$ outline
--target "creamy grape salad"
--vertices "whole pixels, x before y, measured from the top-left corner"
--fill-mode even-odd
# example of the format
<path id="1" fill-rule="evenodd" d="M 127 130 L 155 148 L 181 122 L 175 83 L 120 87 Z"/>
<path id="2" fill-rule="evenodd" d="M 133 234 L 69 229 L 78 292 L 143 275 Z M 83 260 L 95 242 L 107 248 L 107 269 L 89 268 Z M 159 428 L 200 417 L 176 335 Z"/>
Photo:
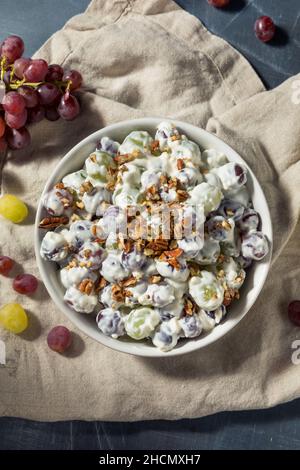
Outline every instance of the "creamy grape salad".
<path id="1" fill-rule="evenodd" d="M 247 170 L 244 165 L 229 161 L 225 155 L 213 148 L 203 150 L 169 122 L 163 122 L 158 125 L 154 138 L 146 131 L 137 130 L 130 133 L 121 144 L 103 136 L 92 154 L 88 156 L 82 169 L 67 175 L 46 194 L 43 201 L 46 214 L 39 227 L 45 231 L 40 250 L 42 258 L 57 264 L 61 283 L 65 290 L 64 301 L 77 312 L 94 315 L 96 324 L 103 334 L 117 339 L 126 335 L 132 339 L 152 341 L 153 345 L 163 351 L 172 350 L 181 338 L 190 339 L 209 331 L 223 321 L 231 303 L 239 299 L 239 291 L 244 282 L 247 270 L 252 262 L 262 260 L 268 254 L 268 240 L 260 230 L 260 217 L 253 207 L 247 185 Z"/>

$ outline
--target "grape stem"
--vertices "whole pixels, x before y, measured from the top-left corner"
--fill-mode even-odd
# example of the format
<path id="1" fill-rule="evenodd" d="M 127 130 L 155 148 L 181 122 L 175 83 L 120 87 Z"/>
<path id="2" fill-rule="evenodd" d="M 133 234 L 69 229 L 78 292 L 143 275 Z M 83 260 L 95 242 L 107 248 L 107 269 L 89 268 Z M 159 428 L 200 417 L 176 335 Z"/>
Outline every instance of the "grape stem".
<path id="1" fill-rule="evenodd" d="M 25 81 L 25 78 L 21 80 L 13 80 L 14 74 L 14 66 L 10 64 L 6 64 L 6 57 L 4 56 L 1 60 L 0 66 L 1 68 L 0 77 L 2 82 L 3 81 L 5 72 L 9 69 L 11 69 L 11 74 L 8 86 L 10 90 L 16 90 L 22 86 L 27 86 L 36 89 L 37 87 L 46 82 L 38 82 L 34 83 L 28 82 Z M 65 88 L 65 92 L 69 92 L 72 84 L 72 80 L 64 81 L 58 81 L 59 80 L 52 82 L 60 89 L 58 90 L 63 91 Z"/>
<path id="2" fill-rule="evenodd" d="M 4 74 L 6 70 L 5 63 L 6 65 L 6 57 L 4 57 L 6 56 L 2 57 L 1 62 L 1 72 L 0 77 L 1 75 L 1 80 L 2 82 L 4 78 Z"/>

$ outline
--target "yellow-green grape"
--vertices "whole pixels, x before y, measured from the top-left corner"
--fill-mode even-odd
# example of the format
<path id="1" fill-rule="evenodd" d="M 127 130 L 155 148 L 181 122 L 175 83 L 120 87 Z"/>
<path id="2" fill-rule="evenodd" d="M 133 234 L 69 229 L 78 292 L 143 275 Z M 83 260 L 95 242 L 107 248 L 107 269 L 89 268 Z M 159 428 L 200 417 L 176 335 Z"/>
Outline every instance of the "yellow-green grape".
<path id="1" fill-rule="evenodd" d="M 154 329 L 158 324 L 160 320 L 160 316 L 156 310 L 147 307 L 143 307 L 132 310 L 130 314 L 125 318 L 125 328 L 128 335 L 134 339 L 139 340 L 148 337 Z"/>
<path id="2" fill-rule="evenodd" d="M 28 317 L 25 311 L 20 304 L 14 303 L 10 303 L 3 306 L 0 310 L 0 325 L 9 331 L 16 334 L 22 333 L 28 326 Z"/>
<path id="3" fill-rule="evenodd" d="M 9 194 L 4 194 L 0 199 L 0 215 L 11 221 L 15 223 L 19 223 L 23 221 L 28 215 L 28 210 L 26 205 L 17 197 L 13 195 Z"/>

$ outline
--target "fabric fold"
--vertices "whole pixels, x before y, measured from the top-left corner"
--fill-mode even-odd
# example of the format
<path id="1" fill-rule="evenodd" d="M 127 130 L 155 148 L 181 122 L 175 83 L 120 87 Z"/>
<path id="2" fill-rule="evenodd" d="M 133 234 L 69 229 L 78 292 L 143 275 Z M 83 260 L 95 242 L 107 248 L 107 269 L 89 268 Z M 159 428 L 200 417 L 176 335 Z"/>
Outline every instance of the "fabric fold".
<path id="1" fill-rule="evenodd" d="M 147 419 L 173 419 L 198 417 L 219 411 L 267 407 L 299 396 L 299 369 L 291 361 L 293 340 L 300 339 L 299 332 L 287 320 L 287 303 L 299 294 L 299 181 L 300 108 L 292 98 L 294 78 L 272 91 L 266 92 L 262 83 L 248 62 L 226 42 L 210 33 L 198 20 L 170 0 L 93 0 L 85 12 L 69 20 L 63 29 L 54 34 L 35 55 L 51 62 L 80 70 L 84 77 L 84 87 L 80 93 L 82 111 L 78 119 L 71 122 L 42 122 L 32 127 L 32 146 L 24 151 L 9 153 L 2 172 L 3 191 L 18 195 L 29 205 L 30 215 L 25 224 L 15 226 L 1 219 L 1 253 L 11 256 L 27 271 L 38 276 L 33 247 L 33 224 L 35 211 L 45 183 L 62 156 L 83 138 L 105 125 L 127 119 L 148 116 L 162 116 L 186 121 L 214 132 L 240 153 L 256 174 L 266 194 L 271 211 L 275 237 L 275 254 L 270 275 L 258 300 L 241 323 L 222 339 L 206 348 L 182 357 L 154 359 L 129 356 L 108 349 L 82 334 L 56 308 L 43 287 L 32 298 L 19 296 L 11 290 L 11 279 L 1 279 L 1 304 L 11 301 L 19 301 L 30 314 L 30 329 L 19 337 L 0 330 L 0 338 L 6 342 L 7 364 L 0 367 L 0 414 L 48 421 L 72 419 L 128 421 Z M 63 356 L 48 350 L 45 337 L 52 326 L 63 323 L 74 332 L 74 345 L 70 354 Z"/>

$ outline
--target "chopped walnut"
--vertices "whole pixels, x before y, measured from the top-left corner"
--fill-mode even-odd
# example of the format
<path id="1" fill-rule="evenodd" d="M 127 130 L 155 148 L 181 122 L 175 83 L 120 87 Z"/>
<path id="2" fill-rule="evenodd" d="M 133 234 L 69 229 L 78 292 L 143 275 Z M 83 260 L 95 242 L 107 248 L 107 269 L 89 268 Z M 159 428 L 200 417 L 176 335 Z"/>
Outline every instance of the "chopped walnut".
<path id="1" fill-rule="evenodd" d="M 90 249 L 85 249 L 83 252 L 85 258 L 90 258 L 92 253 L 92 250 Z"/>
<path id="2" fill-rule="evenodd" d="M 120 285 L 124 287 L 126 287 L 135 286 L 137 283 L 137 279 L 133 276 L 130 277 L 120 282 Z"/>
<path id="3" fill-rule="evenodd" d="M 80 216 L 79 215 L 74 213 L 70 218 L 70 222 L 73 222 L 81 220 Z"/>
<path id="4" fill-rule="evenodd" d="M 124 300 L 124 293 L 122 288 L 117 284 L 113 284 L 112 287 L 111 291 L 112 293 L 112 299 L 116 301 L 117 302 L 123 302 Z"/>
<path id="5" fill-rule="evenodd" d="M 184 311 L 186 315 L 191 316 L 193 315 L 196 309 L 195 303 L 190 299 L 186 299 L 184 306 Z"/>
<path id="6" fill-rule="evenodd" d="M 183 202 L 188 199 L 189 195 L 187 191 L 181 189 L 177 189 L 176 193 L 177 193 L 178 200 L 179 202 Z"/>
<path id="7" fill-rule="evenodd" d="M 94 189 L 94 188 L 91 182 L 87 181 L 86 181 L 82 183 L 79 190 L 80 194 L 89 193 Z"/>
<path id="8" fill-rule="evenodd" d="M 133 153 L 128 153 L 130 154 L 117 155 L 114 160 L 115 160 L 118 165 L 123 165 L 123 164 L 134 160 L 139 155 L 137 155 Z"/>
<path id="9" fill-rule="evenodd" d="M 223 220 L 221 224 L 222 226 L 226 231 L 230 231 L 232 227 L 230 223 L 226 220 Z"/>
<path id="10" fill-rule="evenodd" d="M 237 298 L 237 299 L 239 298 L 239 294 L 237 290 L 236 289 L 228 288 L 225 291 L 224 295 L 224 299 L 223 302 L 224 306 L 229 306 L 234 299 Z"/>
<path id="11" fill-rule="evenodd" d="M 159 142 L 158 140 L 154 140 L 150 145 L 150 149 L 151 153 L 155 155 L 160 151 L 159 146 Z"/>
<path id="12" fill-rule="evenodd" d="M 39 225 L 39 228 L 48 229 L 56 228 L 60 226 L 60 225 L 64 225 L 68 224 L 69 220 L 70 219 L 66 216 L 49 216 L 51 217 L 46 217 L 43 219 L 42 220 Z"/>
<path id="13" fill-rule="evenodd" d="M 72 259 L 66 267 L 67 271 L 68 270 L 70 269 L 78 266 L 78 261 L 75 259 L 73 259 L 73 261 Z"/>
<path id="14" fill-rule="evenodd" d="M 108 281 L 106 281 L 106 279 L 101 276 L 99 280 L 98 280 L 96 285 L 95 288 L 95 293 L 97 293 L 97 295 L 100 291 L 101 290 L 108 285 Z"/>
<path id="15" fill-rule="evenodd" d="M 162 278 L 160 275 L 152 275 L 151 277 L 150 275 L 149 282 L 151 284 L 156 284 L 160 282 Z"/>
<path id="16" fill-rule="evenodd" d="M 84 205 L 83 201 L 77 201 L 76 204 L 77 208 L 82 209 L 84 209 Z"/>
<path id="17" fill-rule="evenodd" d="M 78 289 L 83 293 L 89 295 L 92 293 L 94 286 L 94 284 L 92 280 L 90 279 L 83 279 L 79 285 L 78 284 Z"/>
<path id="18" fill-rule="evenodd" d="M 184 160 L 182 159 L 177 159 L 177 168 L 178 170 L 182 170 L 184 167 Z"/>
<path id="19" fill-rule="evenodd" d="M 188 264 L 188 265 L 190 272 L 191 276 L 197 276 L 199 273 L 201 269 L 200 270 L 200 265 L 193 261 L 189 261 Z"/>

